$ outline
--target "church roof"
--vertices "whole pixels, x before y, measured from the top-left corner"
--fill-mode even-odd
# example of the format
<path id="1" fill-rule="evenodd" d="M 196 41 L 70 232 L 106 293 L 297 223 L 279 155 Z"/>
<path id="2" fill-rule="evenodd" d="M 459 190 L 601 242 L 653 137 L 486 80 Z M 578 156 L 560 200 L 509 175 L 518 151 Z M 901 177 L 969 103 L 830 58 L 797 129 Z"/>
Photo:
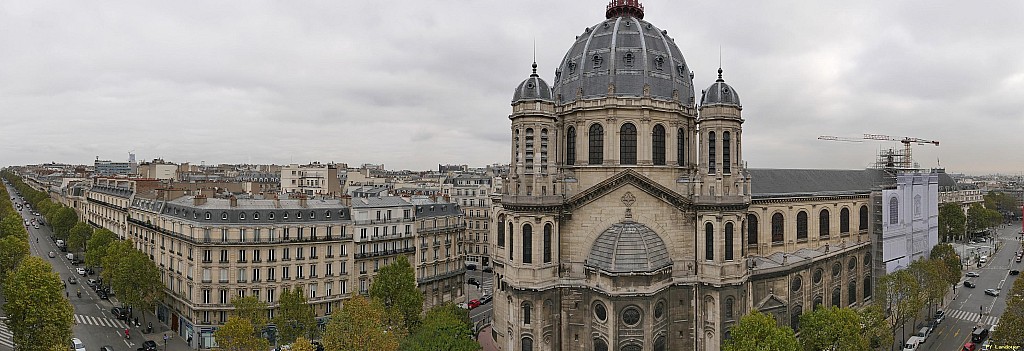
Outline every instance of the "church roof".
<path id="1" fill-rule="evenodd" d="M 855 170 L 805 169 L 748 169 L 751 178 L 752 198 L 759 198 L 785 196 L 812 196 L 854 194 L 867 193 L 886 184 L 890 184 L 893 180 L 889 179 L 883 171 L 871 169 Z"/>
<path id="2" fill-rule="evenodd" d="M 651 228 L 627 218 L 627 220 L 614 224 L 603 232 L 595 241 L 589 254 L 586 265 L 612 274 L 631 273 L 651 273 L 672 265 L 672 261 L 668 254 L 666 247 L 662 239 Z"/>

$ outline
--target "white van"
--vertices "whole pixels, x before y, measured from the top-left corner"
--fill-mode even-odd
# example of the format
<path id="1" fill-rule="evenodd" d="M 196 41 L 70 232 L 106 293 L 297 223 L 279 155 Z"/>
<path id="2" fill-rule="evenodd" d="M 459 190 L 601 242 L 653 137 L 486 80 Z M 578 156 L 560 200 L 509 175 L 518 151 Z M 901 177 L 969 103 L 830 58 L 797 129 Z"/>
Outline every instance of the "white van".
<path id="1" fill-rule="evenodd" d="M 981 256 L 979 262 L 982 263 L 987 263 L 987 256 Z"/>
<path id="2" fill-rule="evenodd" d="M 917 351 L 920 344 L 922 344 L 924 340 L 923 338 L 916 336 L 911 336 L 906 342 L 903 348 L 903 351 Z"/>
<path id="3" fill-rule="evenodd" d="M 56 245 L 59 247 L 64 247 L 65 245 L 65 244 L 64 240 L 58 240 L 60 239 L 56 240 Z"/>

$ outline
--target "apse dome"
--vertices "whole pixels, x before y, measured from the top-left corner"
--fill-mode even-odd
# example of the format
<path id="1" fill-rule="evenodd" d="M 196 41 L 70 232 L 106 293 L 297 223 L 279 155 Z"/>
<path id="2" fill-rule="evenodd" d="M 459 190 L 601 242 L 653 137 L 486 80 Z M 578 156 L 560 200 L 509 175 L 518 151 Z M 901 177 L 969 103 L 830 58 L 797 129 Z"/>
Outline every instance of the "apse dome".
<path id="1" fill-rule="evenodd" d="M 702 92 L 701 106 L 722 105 L 730 105 L 740 107 L 741 106 L 738 94 L 732 87 L 725 83 L 724 79 L 722 77 L 722 71 L 721 67 L 718 71 L 718 79 L 712 85 Z"/>
<path id="2" fill-rule="evenodd" d="M 609 96 L 626 97 L 641 97 L 649 95 L 652 99 L 681 102 L 685 107 L 695 104 L 691 71 L 678 47 L 665 31 L 643 20 L 643 9 L 638 0 L 613 0 L 606 9 L 606 20 L 586 29 L 576 40 L 566 54 L 556 71 L 553 90 L 557 104 L 564 104 L 580 99 L 600 98 Z M 650 88 L 645 92 L 645 85 Z"/>
<path id="3" fill-rule="evenodd" d="M 656 232 L 642 224 L 628 219 L 611 226 L 598 236 L 591 249 L 585 266 L 599 269 L 603 271 L 615 274 L 630 273 L 649 273 L 673 265 L 664 242 Z"/>

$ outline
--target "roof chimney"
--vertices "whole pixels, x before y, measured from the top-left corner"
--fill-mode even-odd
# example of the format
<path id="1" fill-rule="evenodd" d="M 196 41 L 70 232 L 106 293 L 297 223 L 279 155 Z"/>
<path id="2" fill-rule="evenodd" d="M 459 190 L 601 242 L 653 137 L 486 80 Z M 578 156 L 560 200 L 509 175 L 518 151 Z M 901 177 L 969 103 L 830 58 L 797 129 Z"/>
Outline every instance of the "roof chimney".
<path id="1" fill-rule="evenodd" d="M 308 206 L 307 201 L 307 196 L 304 194 L 302 194 L 298 196 L 299 202 L 299 206 L 303 208 L 305 208 Z"/>
<path id="2" fill-rule="evenodd" d="M 280 199 L 278 194 L 274 194 L 274 204 L 275 208 L 281 208 L 281 206 Z"/>
<path id="3" fill-rule="evenodd" d="M 233 195 L 232 194 L 229 198 L 230 206 L 231 207 L 233 208 L 238 206 L 237 199 L 237 197 Z"/>
<path id="4" fill-rule="evenodd" d="M 194 201 L 193 205 L 196 206 L 200 206 L 205 205 L 206 201 L 207 201 L 207 197 L 201 193 L 194 196 Z"/>

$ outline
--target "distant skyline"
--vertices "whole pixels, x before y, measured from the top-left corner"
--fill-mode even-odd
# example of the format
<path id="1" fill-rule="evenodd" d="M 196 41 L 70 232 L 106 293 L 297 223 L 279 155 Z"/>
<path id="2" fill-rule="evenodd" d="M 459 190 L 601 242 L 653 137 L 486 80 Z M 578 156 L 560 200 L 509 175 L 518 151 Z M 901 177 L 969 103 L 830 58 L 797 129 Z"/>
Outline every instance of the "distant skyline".
<path id="1" fill-rule="evenodd" d="M 124 162 L 132 149 L 140 162 L 160 158 L 175 162 L 284 164 L 309 162 L 382 163 L 390 169 L 434 170 L 438 164 L 484 165 L 509 162 L 511 92 L 529 73 L 535 54 L 541 77 L 552 84 L 555 70 L 577 35 L 603 20 L 606 1 L 465 1 L 441 4 L 421 1 L 309 2 L 239 1 L 210 2 L 50 1 L 0 2 L 0 125 L 0 166 L 55 162 L 89 164 L 96 158 Z M 914 146 L 915 160 L 923 167 L 942 167 L 955 174 L 1024 173 L 1021 134 L 1024 127 L 1024 27 L 1024 2 L 996 1 L 979 4 L 948 1 L 685 2 L 644 0 L 645 19 L 669 32 L 695 74 L 696 93 L 713 82 L 721 61 L 725 80 L 738 91 L 744 108 L 744 160 L 753 168 L 817 168 L 854 169 L 868 167 L 880 149 L 901 148 L 898 143 L 873 142 L 849 143 L 816 140 L 819 135 L 854 137 L 867 133 L 938 140 L 941 146 Z"/>

